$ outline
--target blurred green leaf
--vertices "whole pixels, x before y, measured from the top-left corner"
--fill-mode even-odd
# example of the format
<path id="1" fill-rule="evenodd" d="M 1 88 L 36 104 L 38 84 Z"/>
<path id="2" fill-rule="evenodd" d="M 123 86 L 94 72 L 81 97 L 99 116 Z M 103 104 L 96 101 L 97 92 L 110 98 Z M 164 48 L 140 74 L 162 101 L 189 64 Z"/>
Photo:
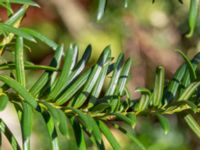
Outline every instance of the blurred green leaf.
<path id="1" fill-rule="evenodd" d="M 160 122 L 161 126 L 163 129 L 165 134 L 167 134 L 169 131 L 170 127 L 168 119 L 162 115 L 158 113 L 156 115 L 158 118 Z"/>
<path id="2" fill-rule="evenodd" d="M 54 67 L 46 66 L 42 65 L 28 64 L 25 62 L 24 67 L 24 69 L 31 70 L 38 70 L 53 71 L 58 71 L 58 69 Z M 11 62 L 12 63 L 8 63 L 0 64 L 0 70 L 12 70 L 17 67 L 16 66 L 15 64 Z"/>
<path id="3" fill-rule="evenodd" d="M 128 6 L 129 0 L 124 0 L 124 7 L 127 8 Z"/>
<path id="4" fill-rule="evenodd" d="M 114 150 L 121 150 L 121 147 L 118 142 L 115 138 L 110 130 L 105 123 L 99 120 L 98 123 L 98 125 L 101 131 L 104 135 L 108 141 L 111 145 L 113 149 Z"/>
<path id="5" fill-rule="evenodd" d="M 87 149 L 86 144 L 86 143 L 83 130 L 80 125 L 75 119 L 73 122 L 73 127 L 74 131 L 77 144 L 79 150 L 86 150 Z"/>
<path id="6" fill-rule="evenodd" d="M 131 59 L 129 57 L 124 64 L 120 75 L 120 78 L 118 82 L 117 87 L 115 91 L 115 94 L 119 95 L 123 95 L 122 94 L 125 88 L 126 82 L 127 82 L 131 67 L 132 63 Z"/>
<path id="7" fill-rule="evenodd" d="M 16 28 L 6 24 L 0 23 L 0 30 L 3 32 L 8 33 L 12 33 L 16 35 L 20 36 L 30 41 L 35 42 L 36 42 L 36 41 L 33 36 L 32 36 L 26 32 L 25 32 L 22 30 L 18 28 Z"/>
<path id="8" fill-rule="evenodd" d="M 150 96 L 147 94 L 142 94 L 137 105 L 135 107 L 136 111 L 138 112 L 145 111 L 143 110 L 147 109 L 148 106 L 150 102 Z"/>
<path id="9" fill-rule="evenodd" d="M 37 106 L 37 103 L 33 96 L 22 86 L 16 81 L 9 77 L 4 75 L 0 75 L 0 80 L 7 84 L 8 85 L 21 95 L 27 103 L 28 103 L 34 108 L 38 107 Z"/>
<path id="10" fill-rule="evenodd" d="M 39 5 L 35 2 L 34 2 L 31 0 L 9 0 L 9 4 L 10 3 L 23 4 L 34 6 L 39 7 Z M 1 3 L 5 3 L 8 2 L 8 0 L 1 0 Z"/>
<path id="11" fill-rule="evenodd" d="M 192 37 L 193 34 L 196 26 L 196 22 L 198 14 L 199 4 L 199 0 L 190 0 L 190 4 L 189 15 L 188 19 L 189 29 L 189 33 L 185 36 L 189 38 Z"/>
<path id="12" fill-rule="evenodd" d="M 89 133 L 91 133 L 93 129 L 91 122 L 89 120 L 88 116 L 81 111 L 77 109 L 72 108 L 68 108 L 66 109 L 71 109 L 74 113 L 78 115 L 78 117 L 84 125 Z"/>
<path id="13" fill-rule="evenodd" d="M 60 131 L 63 135 L 67 135 L 68 129 L 67 120 L 66 122 L 67 118 L 65 114 L 62 110 L 58 109 L 57 109 L 59 116 L 59 127 Z"/>
<path id="14" fill-rule="evenodd" d="M 30 150 L 30 139 L 32 128 L 32 109 L 30 105 L 25 102 L 23 102 L 22 105 L 23 109 L 22 114 L 22 118 L 21 122 L 22 121 L 21 125 L 22 131 L 23 145 L 23 149 L 26 150 Z"/>
<path id="15" fill-rule="evenodd" d="M 186 122 L 195 134 L 200 138 L 200 126 L 196 121 L 191 114 L 189 114 L 184 117 L 184 118 Z"/>
<path id="16" fill-rule="evenodd" d="M 152 104 L 155 106 L 160 106 L 162 101 L 164 88 L 164 87 L 165 71 L 163 67 L 161 66 L 159 66 L 156 70 L 156 74 L 154 88 L 153 95 Z"/>
<path id="17" fill-rule="evenodd" d="M 8 140 L 11 145 L 13 149 L 14 150 L 21 150 L 20 146 L 15 137 L 6 124 L 1 118 L 0 120 L 0 132 L 3 133 Z"/>
<path id="18" fill-rule="evenodd" d="M 97 104 L 92 107 L 91 110 L 92 111 L 97 113 L 101 113 L 102 112 L 106 109 L 110 108 L 110 104 L 106 103 L 102 103 L 104 102 Z"/>
<path id="19" fill-rule="evenodd" d="M 182 94 L 178 99 L 178 101 L 187 100 L 190 98 L 195 91 L 195 89 L 196 91 L 199 86 L 200 86 L 200 82 L 194 82 L 192 83 L 184 90 Z"/>
<path id="20" fill-rule="evenodd" d="M 52 149 L 59 150 L 58 137 L 57 132 L 55 126 L 54 120 L 53 119 L 49 113 L 44 111 L 45 112 L 41 112 L 41 114 L 44 120 L 47 127 L 47 128 L 50 138 L 52 146 Z"/>
<path id="21" fill-rule="evenodd" d="M 146 150 L 146 147 L 139 141 L 135 135 L 132 134 L 134 133 L 131 133 L 122 127 L 116 124 L 114 124 L 114 128 L 115 127 L 121 131 L 123 133 L 135 144 L 142 150 Z"/>
<path id="22" fill-rule="evenodd" d="M 176 51 L 183 57 L 186 62 L 192 78 L 194 80 L 197 78 L 194 67 L 193 66 L 190 60 L 189 59 L 182 51 L 178 50 Z"/>
<path id="23" fill-rule="evenodd" d="M 90 108 L 94 106 L 97 101 L 97 99 L 99 96 L 102 90 L 104 82 L 105 79 L 107 74 L 108 68 L 110 64 L 108 63 L 106 63 L 106 64 L 102 69 L 97 81 L 95 86 L 91 94 L 89 101 L 88 108 Z"/>
<path id="24" fill-rule="evenodd" d="M 170 80 L 169 84 L 168 84 L 165 97 L 167 100 L 167 102 L 171 102 L 174 98 L 175 100 L 176 94 L 177 96 L 178 89 L 180 85 L 181 81 L 183 78 L 186 71 L 186 67 L 187 67 L 185 63 L 179 67 L 175 73 L 172 79 L 173 80 Z"/>
<path id="25" fill-rule="evenodd" d="M 94 137 L 98 144 L 99 142 L 99 144 L 103 143 L 102 138 L 102 136 L 99 128 L 94 118 L 93 118 L 89 116 L 88 115 L 88 120 L 91 124 L 93 129 L 92 130 L 92 134 L 90 135 L 94 136 Z"/>
<path id="26" fill-rule="evenodd" d="M 137 92 L 139 92 L 143 94 L 145 94 L 145 93 L 149 95 L 151 95 L 151 91 L 149 89 L 145 88 L 138 88 L 134 91 Z"/>
<path id="27" fill-rule="evenodd" d="M 7 20 L 6 19 L 5 24 L 12 25 L 14 25 L 17 21 L 21 20 L 23 16 L 24 16 L 26 11 L 27 11 L 28 6 L 26 5 L 23 6 L 17 11 Z"/>
<path id="28" fill-rule="evenodd" d="M 4 110 L 6 107 L 9 100 L 8 96 L 6 94 L 2 93 L 0 96 L 0 112 Z"/>
<path id="29" fill-rule="evenodd" d="M 118 119 L 124 122 L 125 123 L 126 123 L 132 127 L 132 129 L 135 125 L 135 121 L 134 123 L 135 119 L 134 121 L 132 120 L 128 117 L 122 114 L 118 113 L 112 113 L 112 115 L 115 115 L 117 119 Z"/>
<path id="30" fill-rule="evenodd" d="M 114 65 L 113 73 L 111 79 L 110 84 L 109 82 L 108 90 L 107 88 L 105 96 L 113 95 L 116 89 L 118 81 L 119 80 L 122 67 L 124 58 L 124 55 L 122 54 L 120 54 L 117 59 L 115 64 Z"/>
<path id="31" fill-rule="evenodd" d="M 66 82 L 67 82 L 69 78 L 69 74 L 70 75 L 75 64 L 76 58 L 78 53 L 78 49 L 76 45 L 70 45 L 65 55 L 64 60 L 63 68 L 58 79 L 53 83 L 51 92 L 50 93 L 48 96 L 48 100 L 51 100 L 56 98 L 62 91 L 64 87 Z"/>
<path id="32" fill-rule="evenodd" d="M 98 21 L 103 17 L 105 10 L 107 0 L 99 0 L 98 8 L 97 19 Z"/>
<path id="33" fill-rule="evenodd" d="M 23 38 L 21 37 L 17 37 L 16 43 L 15 58 L 16 74 L 17 81 L 23 86 L 25 87 L 26 83 L 25 77 L 24 62 L 24 57 L 23 50 L 24 52 L 23 45 L 24 47 L 23 42 Z"/>
<path id="34" fill-rule="evenodd" d="M 42 34 L 34 30 L 27 28 L 22 28 L 21 30 L 25 32 L 39 40 L 51 47 L 53 50 L 56 50 L 58 46 L 55 42 L 51 40 Z"/>
<path id="35" fill-rule="evenodd" d="M 127 115 L 126 115 L 130 120 L 132 123 L 131 124 L 133 125 L 131 125 L 133 129 L 135 127 L 137 122 L 137 118 L 135 114 L 131 113 L 127 113 Z"/>

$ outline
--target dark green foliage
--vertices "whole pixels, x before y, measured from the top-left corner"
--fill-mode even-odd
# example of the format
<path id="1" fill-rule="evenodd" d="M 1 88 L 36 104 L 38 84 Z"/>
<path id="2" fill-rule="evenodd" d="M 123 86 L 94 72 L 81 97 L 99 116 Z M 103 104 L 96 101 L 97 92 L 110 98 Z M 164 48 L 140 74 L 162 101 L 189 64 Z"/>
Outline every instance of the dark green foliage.
<path id="1" fill-rule="evenodd" d="M 32 117 L 33 113 L 39 113 L 44 120 L 52 145 L 52 149 L 59 149 L 58 138 L 59 132 L 67 140 L 75 139 L 73 146 L 77 149 L 87 149 L 86 139 L 88 139 L 100 149 L 105 149 L 102 133 L 115 150 L 121 149 L 119 142 L 113 135 L 109 127 L 112 126 L 124 134 L 141 149 L 146 149 L 144 145 L 139 141 L 135 135 L 119 124 L 119 122 L 124 124 L 133 130 L 136 124 L 137 117 L 141 115 L 152 115 L 157 117 L 165 133 L 170 132 L 169 123 L 165 115 L 176 114 L 183 111 L 185 115 L 184 119 L 191 129 L 200 137 L 200 127 L 192 115 L 200 112 L 199 103 L 198 99 L 199 95 L 197 90 L 200 86 L 197 70 L 197 66 L 200 61 L 200 52 L 191 60 L 180 51 L 178 51 L 186 62 L 179 67 L 171 80 L 165 84 L 165 70 L 161 65 L 156 69 L 154 89 L 139 88 L 135 91 L 142 93 L 138 101 L 134 101 L 130 96 L 126 87 L 127 80 L 130 73 L 132 62 L 130 58 L 124 61 L 124 55 L 120 54 L 116 61 L 112 61 L 110 46 L 105 47 L 98 60 L 91 68 L 86 67 L 91 54 L 92 48 L 89 44 L 80 60 L 78 58 L 78 48 L 75 44 L 70 45 L 63 57 L 64 46 L 57 44 L 39 33 L 30 29 L 19 29 L 15 26 L 16 22 L 20 22 L 28 6 L 26 5 L 38 6 L 30 0 L 10 0 L 10 2 L 22 4 L 24 5 L 14 14 L 10 11 L 12 15 L 6 22 L 0 24 L 1 33 L 4 32 L 4 38 L 1 42 L 1 55 L 6 46 L 12 41 L 16 42 L 16 47 L 14 51 L 15 59 L 11 63 L 0 64 L 0 70 L 7 69 L 11 73 L 15 70 L 14 76 L 0 74 L 0 81 L 8 86 L 8 89 L 1 88 L 0 95 L 0 110 L 3 111 L 9 101 L 13 103 L 18 114 L 22 131 L 22 145 L 23 149 L 30 149 L 30 140 L 32 125 Z M 36 38 L 55 50 L 55 54 L 49 66 L 42 66 L 33 64 L 25 61 L 23 56 L 24 46 L 23 42 L 25 39 L 36 43 Z M 25 73 L 25 69 L 37 69 L 45 70 L 30 89 L 27 89 L 26 82 L 29 78 Z M 20 149 L 19 145 L 13 135 L 4 122 L 0 119 L 0 133 L 4 134 L 14 149 Z M 106 4 L 106 0 L 99 0 L 98 20 L 103 16 Z M 104 80 L 110 76 L 111 78 L 108 86 L 103 93 Z M 194 30 L 194 19 L 190 24 L 191 32 Z M 0 4 L 4 6 L 8 1 L 1 1 Z M 60 66 L 62 59 L 64 63 L 62 67 Z M 126 0 L 124 5 L 127 6 L 128 1 Z"/>

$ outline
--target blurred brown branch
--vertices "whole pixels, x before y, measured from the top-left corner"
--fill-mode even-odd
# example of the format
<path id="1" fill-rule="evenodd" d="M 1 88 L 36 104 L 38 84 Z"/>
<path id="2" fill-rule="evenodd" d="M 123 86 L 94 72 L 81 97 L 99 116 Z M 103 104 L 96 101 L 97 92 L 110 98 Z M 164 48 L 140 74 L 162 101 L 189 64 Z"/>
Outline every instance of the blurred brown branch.
<path id="1" fill-rule="evenodd" d="M 73 0 L 50 0 L 51 4 L 52 3 L 56 10 L 59 14 L 62 19 L 63 22 L 67 28 L 74 37 L 77 37 L 79 34 L 80 33 L 88 28 L 92 28 L 91 27 L 89 23 L 88 15 L 87 14 L 78 2 Z"/>

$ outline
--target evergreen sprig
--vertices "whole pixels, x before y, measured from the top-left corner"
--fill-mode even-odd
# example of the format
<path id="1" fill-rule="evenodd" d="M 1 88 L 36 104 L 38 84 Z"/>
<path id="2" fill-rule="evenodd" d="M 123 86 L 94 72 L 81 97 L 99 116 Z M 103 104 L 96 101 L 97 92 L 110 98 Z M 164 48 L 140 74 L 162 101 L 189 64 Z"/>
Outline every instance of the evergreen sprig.
<path id="1" fill-rule="evenodd" d="M 78 58 L 78 46 L 72 43 L 64 54 L 64 46 L 57 44 L 51 40 L 37 32 L 30 29 L 19 28 L 20 23 L 29 5 L 38 6 L 33 1 L 11 0 L 9 2 L 24 4 L 17 12 L 13 13 L 9 19 L 3 23 L 0 23 L 0 28 L 2 33 L 3 39 L 0 43 L 1 47 L 1 53 L 3 56 L 6 47 L 14 40 L 16 46 L 14 51 L 15 57 L 12 62 L 5 63 L 0 65 L 1 70 L 5 69 L 10 70 L 11 76 L 0 74 L 0 80 L 3 84 L 0 91 L 0 110 L 3 111 L 9 102 L 13 104 L 18 115 L 21 127 L 22 135 L 22 148 L 15 138 L 15 136 L 10 130 L 4 121 L 0 118 L 0 132 L 7 138 L 13 149 L 22 149 L 27 150 L 30 149 L 30 138 L 32 130 L 32 117 L 33 113 L 39 113 L 44 121 L 54 150 L 59 149 L 58 138 L 59 132 L 68 140 L 74 138 L 73 143 L 74 147 L 78 149 L 87 149 L 85 134 L 98 149 L 105 149 L 104 142 L 102 135 L 104 135 L 113 148 L 117 150 L 121 149 L 119 143 L 110 131 L 110 127 L 114 127 L 123 133 L 141 149 L 147 149 L 128 129 L 121 126 L 121 123 L 125 124 L 133 131 L 136 124 L 136 117 L 143 115 L 153 115 L 158 118 L 165 133 L 169 133 L 169 122 L 165 115 L 178 114 L 181 112 L 184 116 L 185 121 L 200 139 L 200 126 L 192 115 L 200 113 L 199 92 L 200 83 L 197 71 L 197 67 L 200 61 L 200 53 L 196 54 L 191 60 L 180 51 L 178 51 L 185 61 L 177 70 L 173 77 L 169 82 L 165 83 L 165 70 L 161 65 L 156 69 L 154 89 L 138 88 L 136 91 L 142 94 L 138 101 L 131 98 L 126 85 L 130 71 L 132 62 L 130 58 L 125 61 L 122 53 L 114 62 L 112 58 L 110 46 L 105 47 L 98 60 L 91 68 L 86 67 L 92 51 L 91 44 L 86 48 L 84 53 L 81 58 Z M 24 40 L 29 40 L 33 42 L 40 40 L 56 51 L 49 66 L 35 65 L 25 60 L 23 55 L 24 51 Z M 39 69 L 44 71 L 29 90 L 26 86 L 26 81 L 30 79 L 24 72 L 31 69 Z M 111 78 L 108 87 L 103 91 L 104 82 L 107 78 Z M 10 10 L 7 1 L 1 1 L 1 4 Z M 100 10 L 104 10 L 104 2 L 102 1 Z M 63 60 L 63 66 L 60 65 Z M 101 11 L 100 17 L 103 15 Z"/>

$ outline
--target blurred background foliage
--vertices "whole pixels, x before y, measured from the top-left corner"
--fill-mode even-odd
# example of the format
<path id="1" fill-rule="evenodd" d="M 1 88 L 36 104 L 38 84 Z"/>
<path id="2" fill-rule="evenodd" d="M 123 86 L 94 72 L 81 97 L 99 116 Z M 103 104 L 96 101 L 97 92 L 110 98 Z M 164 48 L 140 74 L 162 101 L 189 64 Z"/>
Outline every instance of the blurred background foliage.
<path id="1" fill-rule="evenodd" d="M 123 51 L 127 57 L 131 57 L 134 63 L 128 85 L 134 100 L 139 96 L 135 91 L 136 87 L 153 87 L 155 67 L 162 64 L 166 69 L 167 73 L 167 78 L 170 78 L 177 68 L 183 61 L 175 52 L 176 49 L 182 49 L 190 58 L 200 49 L 200 45 L 199 34 L 200 36 L 199 16 L 197 20 L 197 25 L 194 36 L 186 39 L 185 34 L 189 31 L 187 21 L 188 17 L 189 1 L 184 0 L 182 4 L 175 0 L 157 0 L 152 4 L 152 0 L 129 0 L 128 8 L 120 7 L 124 4 L 124 0 L 108 0 L 107 7 L 104 17 L 99 21 L 96 20 L 98 0 L 83 0 L 35 0 L 42 8 L 31 7 L 28 11 L 23 21 L 22 26 L 33 28 L 58 43 L 64 43 L 67 47 L 71 42 L 79 44 L 80 51 L 84 51 L 87 45 L 91 44 L 93 48 L 93 52 L 91 64 L 97 59 L 103 48 L 107 45 L 111 45 L 112 50 L 112 54 L 115 58 L 119 53 Z M 153 118 L 145 119 L 141 117 L 138 121 L 135 134 L 144 144 L 150 150 L 198 150 L 200 147 L 200 143 L 191 131 L 184 124 L 180 125 L 182 121 L 182 117 L 170 116 L 171 128 L 169 133 L 165 135 L 159 124 L 156 124 L 157 120 Z M 41 43 L 35 44 L 26 42 L 31 49 L 26 51 L 27 58 L 37 64 L 47 64 L 53 53 L 53 51 Z M 34 148 L 39 150 L 50 149 L 50 144 L 47 138 L 44 128 L 42 121 L 36 115 L 33 129 L 35 129 L 33 136 Z M 128 139 L 113 129 L 114 134 L 122 144 L 124 149 L 128 150 L 137 149 Z M 62 143 L 62 149 L 73 149 L 73 145 L 66 143 L 60 136 Z M 0 8 L 0 15 L 1 21 L 5 20 L 6 13 L 5 9 Z M 12 7 L 17 10 L 20 5 L 13 5 Z M 35 79 L 37 76 L 30 74 L 31 78 Z M 13 118 L 6 118 L 6 115 L 2 115 L 8 120 Z M 30 79 L 29 84 L 33 84 Z M 96 149 L 91 145 L 91 149 Z M 177 125 L 179 121 L 179 127 Z"/>

